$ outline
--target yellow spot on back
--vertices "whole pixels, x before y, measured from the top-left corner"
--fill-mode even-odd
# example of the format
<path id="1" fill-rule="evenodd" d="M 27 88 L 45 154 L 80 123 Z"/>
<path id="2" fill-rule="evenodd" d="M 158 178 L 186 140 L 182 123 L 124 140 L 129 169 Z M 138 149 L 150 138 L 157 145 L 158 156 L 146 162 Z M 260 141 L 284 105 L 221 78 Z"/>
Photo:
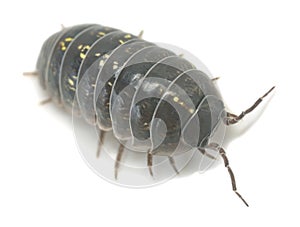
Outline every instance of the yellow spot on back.
<path id="1" fill-rule="evenodd" d="M 177 97 L 175 97 L 173 98 L 174 102 L 178 102 L 179 100 L 179 98 Z"/>
<path id="2" fill-rule="evenodd" d="M 81 50 L 80 56 L 83 60 L 86 56 L 86 52 L 90 49 L 90 46 L 89 45 L 85 45 Z"/>
<path id="3" fill-rule="evenodd" d="M 79 45 L 78 48 L 78 50 L 81 50 L 83 46 L 84 45 Z"/>
<path id="4" fill-rule="evenodd" d="M 123 40 L 119 40 L 120 44 L 124 44 L 124 41 Z"/>
<path id="5" fill-rule="evenodd" d="M 192 109 L 189 109 L 189 111 L 192 115 L 194 113 L 194 109 L 190 108 Z"/>
<path id="6" fill-rule="evenodd" d="M 96 53 L 95 56 L 97 57 L 101 56 L 101 53 Z"/>
<path id="7" fill-rule="evenodd" d="M 68 81 L 68 83 L 72 86 L 74 86 L 74 81 L 73 80 L 69 78 Z"/>
<path id="8" fill-rule="evenodd" d="M 70 42 L 74 39 L 72 37 L 68 37 L 66 38 L 65 39 L 66 42 Z"/>
<path id="9" fill-rule="evenodd" d="M 66 50 L 66 47 L 64 42 L 62 40 L 60 43 L 61 50 L 64 51 Z"/>
<path id="10" fill-rule="evenodd" d="M 112 84 L 109 80 L 108 85 L 111 86 L 112 86 Z"/>
<path id="11" fill-rule="evenodd" d="M 77 90 L 73 87 L 69 87 L 70 90 L 75 91 Z"/>
<path id="12" fill-rule="evenodd" d="M 103 36 L 107 33 L 103 32 L 99 32 L 98 34 L 99 36 Z"/>
<path id="13" fill-rule="evenodd" d="M 103 66 L 104 64 L 104 60 L 101 60 L 99 63 L 100 66 Z"/>
<path id="14" fill-rule="evenodd" d="M 128 34 L 123 37 L 127 39 L 131 38 L 131 36 L 132 35 Z"/>

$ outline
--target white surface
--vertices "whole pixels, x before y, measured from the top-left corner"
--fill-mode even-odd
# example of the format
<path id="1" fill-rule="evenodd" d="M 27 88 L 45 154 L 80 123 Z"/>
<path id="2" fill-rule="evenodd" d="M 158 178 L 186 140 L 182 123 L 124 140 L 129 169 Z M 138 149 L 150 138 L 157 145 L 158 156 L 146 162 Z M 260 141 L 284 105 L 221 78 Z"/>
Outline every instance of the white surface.
<path id="1" fill-rule="evenodd" d="M 208 1 L 181 1 L 168 3 L 164 1 L 87 1 L 26 1 L 8 1 L 2 6 L 1 21 L 1 101 L 0 206 L 0 226 L 141 226 L 249 226 L 274 225 L 299 226 L 300 222 L 297 216 L 299 201 L 299 149 L 297 143 L 299 139 L 299 103 L 298 99 L 300 50 L 299 10 L 298 1 Z M 238 189 L 251 205 L 247 209 L 231 190 L 229 178 L 226 170 L 222 165 L 204 174 L 194 174 L 183 178 L 175 179 L 156 187 L 136 190 L 119 187 L 102 180 L 87 167 L 77 150 L 72 131 L 71 118 L 50 104 L 41 107 L 37 103 L 46 97 L 39 87 L 36 78 L 22 77 L 22 72 L 34 70 L 36 61 L 42 42 L 63 24 L 68 26 L 87 22 L 99 23 L 137 34 L 144 28 L 144 38 L 150 41 L 158 41 L 174 44 L 190 51 L 204 62 L 213 75 L 221 77 L 218 84 L 228 105 L 234 113 L 239 113 L 272 86 L 277 85 L 276 92 L 258 121 L 245 134 L 233 141 L 227 149 L 231 165 L 236 175 Z"/>

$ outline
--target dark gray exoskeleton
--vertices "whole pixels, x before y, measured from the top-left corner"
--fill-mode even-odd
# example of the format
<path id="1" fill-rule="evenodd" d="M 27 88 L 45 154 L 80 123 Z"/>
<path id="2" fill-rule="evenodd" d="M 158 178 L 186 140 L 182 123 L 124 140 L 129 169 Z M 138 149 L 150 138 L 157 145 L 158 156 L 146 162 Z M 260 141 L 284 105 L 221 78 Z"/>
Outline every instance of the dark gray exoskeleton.
<path id="1" fill-rule="evenodd" d="M 249 206 L 237 191 L 234 176 L 221 143 L 212 139 L 218 130 L 236 123 L 255 108 L 274 88 L 270 89 L 265 95 L 260 98 L 248 109 L 237 115 L 227 112 L 219 92 L 214 84 L 214 80 L 198 69 L 189 61 L 169 50 L 131 34 L 112 28 L 94 24 L 84 24 L 62 29 L 47 39 L 41 49 L 36 68 L 41 84 L 46 90 L 51 100 L 85 119 L 90 124 L 97 126 L 100 132 L 98 150 L 96 154 L 98 158 L 104 139 L 105 132 L 113 130 L 113 135 L 120 141 L 120 145 L 115 164 L 115 176 L 117 180 L 119 164 L 125 147 L 131 150 L 147 152 L 147 164 L 149 168 L 149 173 L 153 176 L 152 165 L 153 156 L 167 156 L 174 170 L 178 173 L 173 156 L 196 148 L 203 154 L 213 158 L 205 150 L 210 149 L 217 151 L 222 158 L 231 178 L 233 191 Z"/>

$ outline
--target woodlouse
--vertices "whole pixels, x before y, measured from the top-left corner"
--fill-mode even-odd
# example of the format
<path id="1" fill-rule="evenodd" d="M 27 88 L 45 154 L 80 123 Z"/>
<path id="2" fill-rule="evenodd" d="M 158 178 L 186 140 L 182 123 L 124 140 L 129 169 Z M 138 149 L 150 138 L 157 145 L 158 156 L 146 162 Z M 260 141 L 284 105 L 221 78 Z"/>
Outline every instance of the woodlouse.
<path id="1" fill-rule="evenodd" d="M 195 147 L 203 154 L 213 158 L 205 150 L 210 149 L 217 151 L 222 158 L 231 178 L 232 188 L 239 198 L 248 206 L 246 202 L 237 191 L 235 180 L 222 144 L 210 140 L 221 125 L 229 126 L 236 123 L 258 106 L 261 101 L 275 88 L 273 87 L 249 108 L 238 115 L 233 114 L 226 111 L 221 96 L 215 86 L 214 81 L 203 72 L 196 69 L 192 63 L 172 51 L 146 41 L 140 37 L 112 28 L 94 24 L 84 24 L 62 29 L 53 35 L 44 42 L 37 63 L 36 70 L 33 74 L 38 75 L 42 87 L 46 89 L 50 100 L 62 106 L 67 110 L 81 116 L 89 123 L 97 126 L 100 130 L 99 145 L 97 154 L 98 158 L 104 139 L 105 132 L 113 130 L 114 136 L 121 142 L 115 163 L 115 178 L 117 179 L 119 165 L 125 146 L 132 150 L 147 152 L 147 163 L 150 173 L 153 177 L 152 162 L 153 156 L 167 156 L 174 170 L 178 173 L 173 156 Z M 159 130 L 163 127 L 164 134 Z"/>

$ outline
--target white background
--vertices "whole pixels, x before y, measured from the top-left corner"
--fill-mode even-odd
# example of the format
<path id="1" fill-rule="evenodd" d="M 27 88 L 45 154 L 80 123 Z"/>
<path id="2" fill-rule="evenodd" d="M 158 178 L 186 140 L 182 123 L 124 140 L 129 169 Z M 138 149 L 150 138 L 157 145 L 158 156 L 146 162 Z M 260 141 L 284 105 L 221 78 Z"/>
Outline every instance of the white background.
<path id="1" fill-rule="evenodd" d="M 300 28 L 300 10 L 299 1 L 215 1 L 122 1 L 37 1 L 7 1 L 1 7 L 1 91 L 0 216 L 0 226 L 152 226 L 275 226 L 299 226 L 299 172 L 299 119 Z M 237 113 L 246 108 L 273 85 L 277 86 L 273 95 L 256 111 L 265 110 L 258 121 L 244 134 L 232 142 L 227 149 L 231 165 L 236 175 L 239 190 L 251 205 L 248 209 L 232 192 L 226 169 L 221 165 L 203 174 L 196 173 L 189 176 L 172 180 L 160 186 L 144 189 L 131 189 L 119 187 L 104 181 L 90 170 L 80 156 L 73 136 L 71 118 L 52 104 L 39 107 L 38 102 L 47 97 L 40 88 L 36 78 L 23 77 L 21 72 L 34 70 L 37 57 L 43 41 L 50 35 L 60 29 L 60 23 L 69 26 L 86 22 L 97 23 L 114 27 L 136 34 L 141 30 L 145 30 L 144 39 L 169 43 L 186 49 L 200 58 L 215 76 L 221 77 L 218 83 L 223 96 L 233 113 Z M 245 118 L 241 126 L 246 125 L 249 118 Z"/>

